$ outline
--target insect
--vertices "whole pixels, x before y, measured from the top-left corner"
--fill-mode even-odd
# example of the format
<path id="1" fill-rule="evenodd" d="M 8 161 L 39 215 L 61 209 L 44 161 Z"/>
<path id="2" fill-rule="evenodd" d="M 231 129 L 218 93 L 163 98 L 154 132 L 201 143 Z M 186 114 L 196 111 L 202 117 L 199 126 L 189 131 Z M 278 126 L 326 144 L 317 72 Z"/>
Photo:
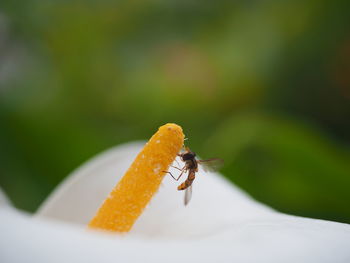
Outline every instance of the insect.
<path id="1" fill-rule="evenodd" d="M 187 146 L 184 152 L 177 154 L 185 164 L 183 168 L 173 167 L 181 171 L 180 175 L 176 178 L 169 172 L 168 172 L 177 182 L 184 173 L 188 172 L 188 176 L 186 180 L 178 186 L 177 190 L 185 190 L 184 204 L 187 205 L 191 199 L 192 193 L 192 184 L 195 178 L 195 175 L 198 171 L 198 164 L 202 165 L 205 171 L 212 170 L 217 170 L 223 164 L 223 160 L 218 158 L 213 158 L 205 160 L 196 160 L 196 153 L 191 151 Z"/>

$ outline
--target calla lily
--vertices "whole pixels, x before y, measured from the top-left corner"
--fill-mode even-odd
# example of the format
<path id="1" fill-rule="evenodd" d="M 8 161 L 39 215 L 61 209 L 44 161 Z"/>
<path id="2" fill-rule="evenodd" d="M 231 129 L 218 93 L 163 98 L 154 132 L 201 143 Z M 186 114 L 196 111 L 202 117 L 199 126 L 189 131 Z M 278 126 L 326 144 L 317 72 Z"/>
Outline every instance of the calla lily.
<path id="1" fill-rule="evenodd" d="M 257 202 L 217 173 L 204 173 L 201 169 L 194 184 L 192 200 L 188 206 L 183 206 L 182 193 L 176 190 L 178 183 L 169 176 L 165 177 L 162 187 L 135 224 L 131 232 L 125 235 L 106 233 L 87 229 L 87 224 L 111 190 L 129 166 L 142 147 L 143 143 L 133 143 L 113 148 L 92 159 L 70 175 L 48 198 L 35 215 L 30 215 L 12 208 L 4 196 L 0 194 L 0 262 L 177 262 L 350 262 L 350 226 L 346 224 L 299 217 L 282 214 Z"/>

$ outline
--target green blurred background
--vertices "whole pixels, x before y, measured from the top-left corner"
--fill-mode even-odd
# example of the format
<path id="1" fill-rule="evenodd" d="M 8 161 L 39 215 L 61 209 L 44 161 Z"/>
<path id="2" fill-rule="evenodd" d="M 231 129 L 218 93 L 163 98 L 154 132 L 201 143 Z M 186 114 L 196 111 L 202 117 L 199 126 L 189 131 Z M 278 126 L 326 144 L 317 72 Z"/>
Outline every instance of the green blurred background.
<path id="1" fill-rule="evenodd" d="M 0 185 L 18 208 L 33 212 L 63 178 L 87 159 L 108 148 L 126 142 L 149 138 L 161 124 L 174 122 L 183 126 L 190 147 L 202 157 L 222 157 L 225 161 L 222 173 L 257 199 L 282 212 L 350 223 L 350 121 L 350 5 L 348 0 L 280 1 L 106 1 L 23 1 L 1 0 L 0 14 Z"/>

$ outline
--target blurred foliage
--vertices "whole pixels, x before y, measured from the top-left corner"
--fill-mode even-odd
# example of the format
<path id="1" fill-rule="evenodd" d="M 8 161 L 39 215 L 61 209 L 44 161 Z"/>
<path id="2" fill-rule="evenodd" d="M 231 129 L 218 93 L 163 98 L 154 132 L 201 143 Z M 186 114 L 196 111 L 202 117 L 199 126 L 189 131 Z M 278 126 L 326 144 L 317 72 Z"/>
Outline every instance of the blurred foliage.
<path id="1" fill-rule="evenodd" d="M 350 223 L 349 193 L 350 85 L 350 37 L 349 2 L 344 0 L 278 1 L 106 1 L 45 1 L 41 0 L 19 1 L 3 0 L 0 9 L 0 184 L 18 208 L 34 211 L 55 186 L 72 170 L 97 153 L 120 143 L 147 138 L 162 124 L 172 121 L 182 125 L 188 138 L 188 145 L 202 157 L 218 156 L 225 159 L 224 174 L 257 199 L 283 212 Z"/>

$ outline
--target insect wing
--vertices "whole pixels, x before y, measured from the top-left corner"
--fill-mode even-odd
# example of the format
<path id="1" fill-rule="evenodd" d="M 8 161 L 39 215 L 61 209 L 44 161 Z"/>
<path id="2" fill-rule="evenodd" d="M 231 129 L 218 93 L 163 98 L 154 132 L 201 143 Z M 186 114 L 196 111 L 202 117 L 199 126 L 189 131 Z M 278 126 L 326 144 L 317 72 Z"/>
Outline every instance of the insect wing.
<path id="1" fill-rule="evenodd" d="M 192 195 L 192 185 L 190 186 L 187 188 L 186 187 L 184 198 L 184 202 L 185 206 L 190 202 Z"/>
<path id="2" fill-rule="evenodd" d="M 197 162 L 203 167 L 204 171 L 208 172 L 209 171 L 216 171 L 218 170 L 223 166 L 224 162 L 222 159 L 218 158 L 210 158 L 212 159 L 202 160 L 198 160 Z"/>

